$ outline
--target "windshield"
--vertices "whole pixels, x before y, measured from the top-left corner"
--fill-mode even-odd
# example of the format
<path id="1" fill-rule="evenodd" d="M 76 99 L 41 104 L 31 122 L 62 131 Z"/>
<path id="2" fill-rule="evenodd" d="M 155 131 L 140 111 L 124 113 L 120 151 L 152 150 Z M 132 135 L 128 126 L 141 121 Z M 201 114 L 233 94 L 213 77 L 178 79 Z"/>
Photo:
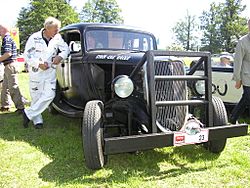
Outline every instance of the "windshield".
<path id="1" fill-rule="evenodd" d="M 154 49 L 153 40 L 152 36 L 142 33 L 133 32 L 121 30 L 89 30 L 86 32 L 85 39 L 85 43 L 87 51 L 92 50 L 104 49 L 121 50 L 143 51 L 152 50 Z"/>

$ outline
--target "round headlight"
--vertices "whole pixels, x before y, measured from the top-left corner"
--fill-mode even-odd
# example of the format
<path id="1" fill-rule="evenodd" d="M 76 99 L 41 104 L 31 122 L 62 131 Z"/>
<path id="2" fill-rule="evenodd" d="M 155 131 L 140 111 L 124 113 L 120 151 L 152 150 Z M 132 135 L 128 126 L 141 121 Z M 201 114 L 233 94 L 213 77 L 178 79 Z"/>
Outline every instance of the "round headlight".
<path id="1" fill-rule="evenodd" d="M 122 98 L 125 98 L 131 95 L 134 89 L 134 85 L 132 81 L 129 77 L 125 75 L 120 75 L 122 76 L 119 76 L 115 78 L 113 84 L 114 82 L 113 88 L 114 86 L 114 90 L 116 94 L 117 95 Z"/>
<path id="2" fill-rule="evenodd" d="M 196 82 L 195 85 L 196 92 L 200 95 L 204 95 L 205 93 L 205 84 L 204 80 L 200 80 Z"/>

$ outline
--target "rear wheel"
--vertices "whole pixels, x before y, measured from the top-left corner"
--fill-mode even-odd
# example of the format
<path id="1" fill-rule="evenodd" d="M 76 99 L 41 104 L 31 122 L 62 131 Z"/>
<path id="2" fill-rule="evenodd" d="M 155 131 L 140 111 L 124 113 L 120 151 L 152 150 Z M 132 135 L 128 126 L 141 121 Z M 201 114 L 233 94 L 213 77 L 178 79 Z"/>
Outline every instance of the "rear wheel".
<path id="1" fill-rule="evenodd" d="M 49 114 L 50 113 L 53 115 L 58 115 L 59 113 L 53 106 L 53 104 L 50 104 L 48 107 Z"/>
<path id="2" fill-rule="evenodd" d="M 103 104 L 102 102 L 98 100 L 93 100 L 95 101 L 90 101 L 86 104 L 83 116 L 82 129 L 82 136 L 84 152 L 86 166 L 91 169 L 98 169 L 102 168 L 105 164 L 108 157 L 104 155 L 103 150 L 103 141 L 102 114 Z"/>
<path id="3" fill-rule="evenodd" d="M 215 126 L 219 126 L 226 125 L 228 122 L 227 112 L 223 102 L 219 97 L 214 97 L 213 95 L 212 99 L 213 107 L 213 125 Z M 226 143 L 227 138 L 221 138 L 223 139 L 218 138 L 218 139 L 210 141 L 204 144 L 204 147 L 208 150 L 213 153 L 220 153 L 224 150 Z"/>

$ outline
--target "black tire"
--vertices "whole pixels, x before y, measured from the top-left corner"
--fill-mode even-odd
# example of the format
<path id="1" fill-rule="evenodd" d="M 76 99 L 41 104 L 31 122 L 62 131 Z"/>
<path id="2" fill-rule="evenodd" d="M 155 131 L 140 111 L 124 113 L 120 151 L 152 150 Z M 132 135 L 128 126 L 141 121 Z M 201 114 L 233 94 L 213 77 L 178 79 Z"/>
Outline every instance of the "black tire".
<path id="1" fill-rule="evenodd" d="M 95 101 L 90 101 L 86 104 L 83 116 L 82 129 L 83 151 L 84 149 L 85 162 L 87 167 L 94 170 L 102 168 L 105 164 L 107 160 L 107 156 L 104 155 L 103 150 L 103 141 L 102 114 L 103 104 L 102 102 L 98 100 L 93 100 Z"/>
<path id="2" fill-rule="evenodd" d="M 227 112 L 224 104 L 222 100 L 218 97 L 213 96 L 212 98 L 213 108 L 213 120 L 214 118 L 213 125 L 216 126 L 221 126 L 227 124 L 228 122 Z M 217 140 L 213 140 L 208 142 L 204 144 L 204 147 L 209 151 L 213 153 L 220 153 L 224 150 L 226 143 L 227 139 L 219 139 Z"/>

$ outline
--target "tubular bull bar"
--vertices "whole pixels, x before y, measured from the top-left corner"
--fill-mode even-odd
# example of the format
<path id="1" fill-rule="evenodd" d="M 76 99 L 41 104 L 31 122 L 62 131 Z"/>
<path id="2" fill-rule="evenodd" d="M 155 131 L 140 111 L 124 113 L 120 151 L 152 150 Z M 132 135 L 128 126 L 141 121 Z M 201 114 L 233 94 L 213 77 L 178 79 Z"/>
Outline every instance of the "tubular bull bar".
<path id="1" fill-rule="evenodd" d="M 200 142 L 196 142 L 188 143 L 186 144 L 191 144 L 204 143 L 215 140 L 222 140 L 228 138 L 243 136 L 248 135 L 248 125 L 246 124 L 229 125 L 229 124 L 217 126 L 213 125 L 212 93 L 211 88 L 212 88 L 211 75 L 211 61 L 209 53 L 193 52 L 185 52 L 163 51 L 148 51 L 131 74 L 130 77 L 133 77 L 138 71 L 143 64 L 147 61 L 148 68 L 150 75 L 150 88 L 154 88 L 155 81 L 160 80 L 205 80 L 205 94 L 204 99 L 197 100 L 173 101 L 159 101 L 155 100 L 155 92 L 150 93 L 152 125 L 152 133 L 148 134 L 138 135 L 134 135 L 118 137 L 104 138 L 103 148 L 105 156 L 106 155 L 138 151 L 147 150 L 155 148 L 160 148 L 165 147 L 172 146 L 176 145 L 176 134 L 184 133 L 180 131 L 171 131 L 162 133 L 158 133 L 156 123 L 156 106 L 175 105 L 205 105 L 205 122 L 206 126 L 203 130 L 207 133 L 207 139 Z M 167 56 L 190 57 L 201 57 L 197 64 L 190 70 L 188 75 L 176 76 L 170 75 L 172 76 L 158 76 L 154 74 L 154 60 L 155 56 Z M 192 74 L 197 70 L 196 69 L 204 63 L 204 76 L 196 76 Z"/>
<path id="2" fill-rule="evenodd" d="M 171 132 L 167 133 L 157 133 L 140 135 L 126 136 L 120 137 L 104 138 L 104 154 L 106 155 L 113 154 L 130 152 L 137 151 L 147 150 L 155 148 L 159 148 L 171 146 L 174 146 L 174 134 L 177 132 Z M 209 131 L 208 137 L 208 141 L 212 141 L 213 140 L 243 136 L 247 135 L 248 133 L 248 125 L 246 124 L 241 124 L 237 125 L 226 125 L 206 128 L 204 129 Z"/>

